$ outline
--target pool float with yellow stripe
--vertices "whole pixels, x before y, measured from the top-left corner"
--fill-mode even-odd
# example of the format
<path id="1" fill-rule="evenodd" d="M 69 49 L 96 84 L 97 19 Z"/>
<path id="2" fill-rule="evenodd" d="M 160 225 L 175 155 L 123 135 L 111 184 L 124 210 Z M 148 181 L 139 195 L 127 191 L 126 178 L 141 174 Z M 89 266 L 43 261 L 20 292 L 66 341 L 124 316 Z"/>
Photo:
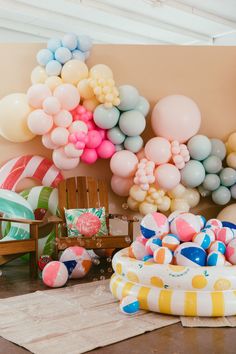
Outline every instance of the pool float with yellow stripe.
<path id="1" fill-rule="evenodd" d="M 128 257 L 128 249 L 123 249 L 117 253 L 113 258 L 113 268 L 115 272 L 111 280 L 110 285 L 111 292 L 118 300 L 129 294 L 138 298 L 142 309 L 168 314 L 190 316 L 227 316 L 236 314 L 236 266 L 226 267 L 198 267 L 194 268 L 169 265 L 159 265 L 149 262 L 144 262 Z"/>

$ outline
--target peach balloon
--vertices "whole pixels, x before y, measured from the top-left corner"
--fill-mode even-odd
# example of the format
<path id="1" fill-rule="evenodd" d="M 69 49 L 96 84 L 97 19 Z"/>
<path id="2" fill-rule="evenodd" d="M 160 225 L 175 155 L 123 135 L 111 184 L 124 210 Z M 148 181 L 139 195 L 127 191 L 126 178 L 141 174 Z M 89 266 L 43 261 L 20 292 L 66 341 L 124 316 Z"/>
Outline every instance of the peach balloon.
<path id="1" fill-rule="evenodd" d="M 54 95 L 60 102 L 63 110 L 64 109 L 69 110 L 74 110 L 72 109 L 76 108 L 80 101 L 80 96 L 78 91 L 73 85 L 69 84 L 64 84 L 57 86 L 54 91 Z"/>
<path id="2" fill-rule="evenodd" d="M 33 107 L 34 108 L 41 108 L 44 100 L 52 95 L 51 91 L 48 87 L 47 85 L 38 83 L 40 84 L 35 84 L 30 87 L 27 92 L 27 97 L 29 105 Z"/>
<path id="3" fill-rule="evenodd" d="M 81 150 L 77 149 L 73 143 L 69 143 L 64 147 L 64 151 L 67 157 L 72 158 L 77 158 L 81 156 L 83 152 L 82 148 Z"/>
<path id="4" fill-rule="evenodd" d="M 113 175 L 111 179 L 111 187 L 114 193 L 120 196 L 125 197 L 129 195 L 129 191 L 133 184 L 133 178 L 124 178 L 114 175 Z"/>
<path id="5" fill-rule="evenodd" d="M 155 176 L 157 185 L 162 188 L 166 190 L 170 190 L 176 187 L 180 182 L 181 176 L 179 171 L 174 165 L 170 164 L 164 164 L 157 167 L 154 174 Z"/>
<path id="6" fill-rule="evenodd" d="M 139 210 L 142 215 L 146 215 L 150 213 L 156 212 L 157 210 L 157 205 L 146 202 L 142 202 L 139 206 Z"/>
<path id="7" fill-rule="evenodd" d="M 68 127 L 71 125 L 73 118 L 70 112 L 66 110 L 62 110 L 57 114 L 55 115 L 53 119 L 54 119 L 54 123 L 58 126 L 67 128 Z"/>
<path id="8" fill-rule="evenodd" d="M 227 221 L 236 224 L 236 203 L 234 203 L 222 209 L 218 215 L 217 214 L 217 219 L 221 220 L 222 221 Z"/>
<path id="9" fill-rule="evenodd" d="M 112 173 L 120 177 L 125 177 L 123 178 L 134 176 L 135 173 L 137 168 L 138 160 L 135 154 L 127 150 L 123 150 L 115 153 L 112 157 L 110 161 L 110 166 Z"/>
<path id="10" fill-rule="evenodd" d="M 77 86 L 79 92 L 82 98 L 87 99 L 93 98 L 94 97 L 94 93 L 92 88 L 89 84 L 89 80 L 88 79 L 84 79 L 80 81 Z"/>
<path id="11" fill-rule="evenodd" d="M 171 202 L 171 212 L 177 211 L 188 212 L 190 209 L 190 207 L 188 203 L 185 199 L 173 199 Z"/>
<path id="12" fill-rule="evenodd" d="M 197 105 L 191 98 L 181 95 L 171 95 L 163 98 L 156 104 L 152 112 L 151 123 L 154 131 L 156 135 L 163 137 L 171 141 L 177 140 L 178 142 L 183 143 L 185 142 L 197 133 L 200 127 L 201 121 L 201 114 Z"/>
<path id="13" fill-rule="evenodd" d="M 145 199 L 147 195 L 147 191 L 142 190 L 139 185 L 133 185 L 130 189 L 129 194 L 133 199 L 139 202 L 143 202 Z"/>
<path id="14" fill-rule="evenodd" d="M 66 145 L 68 142 L 69 133 L 67 129 L 62 127 L 57 127 L 53 129 L 50 136 L 53 143 L 59 145 L 59 146 Z"/>
<path id="15" fill-rule="evenodd" d="M 136 155 L 139 161 L 140 160 L 142 159 L 145 158 L 145 151 L 143 147 L 137 154 L 136 152 Z"/>
<path id="16" fill-rule="evenodd" d="M 61 107 L 60 101 L 55 97 L 51 96 L 47 98 L 43 101 L 43 108 L 45 112 L 46 113 L 50 115 L 54 115 L 58 113 L 60 111 Z"/>
<path id="17" fill-rule="evenodd" d="M 86 99 L 83 101 L 83 105 L 86 109 L 87 110 L 93 112 L 94 112 L 95 108 L 101 103 L 95 98 L 97 97 L 92 97 L 94 98 Z"/>
<path id="18" fill-rule="evenodd" d="M 136 201 L 136 200 L 129 196 L 127 200 L 127 204 L 130 209 L 134 211 L 138 211 L 139 209 L 139 202 Z"/>
<path id="19" fill-rule="evenodd" d="M 42 137 L 42 143 L 46 148 L 51 149 L 57 149 L 59 146 L 58 145 L 53 143 L 50 136 L 50 133 L 46 134 L 45 133 Z"/>
<path id="20" fill-rule="evenodd" d="M 48 77 L 47 72 L 46 74 L 45 68 L 40 66 L 37 66 L 32 70 L 31 75 L 31 82 L 32 84 L 43 83 L 41 84 L 45 83 L 45 82 Z"/>
<path id="21" fill-rule="evenodd" d="M 171 145 L 169 141 L 164 138 L 160 137 L 154 137 L 147 142 L 144 151 L 145 149 L 145 154 L 148 159 L 154 162 L 159 165 L 165 163 L 169 161 L 171 157 Z"/>
<path id="22" fill-rule="evenodd" d="M 68 129 L 70 133 L 79 132 L 77 131 L 82 131 L 86 133 L 88 132 L 88 128 L 85 122 L 81 121 L 74 121 L 70 126 Z"/>
<path id="23" fill-rule="evenodd" d="M 91 68 L 89 73 L 91 78 L 94 78 L 113 79 L 113 74 L 111 68 L 104 64 L 98 64 L 96 65 L 95 65 Z"/>
<path id="24" fill-rule="evenodd" d="M 80 160 L 80 158 L 68 158 L 65 153 L 63 147 L 59 148 L 54 150 L 52 155 L 53 161 L 57 168 L 63 170 L 71 170 L 75 168 L 79 164 Z"/>
<path id="25" fill-rule="evenodd" d="M 56 87 L 62 84 L 63 83 L 61 78 L 57 76 L 52 76 L 48 77 L 45 81 L 45 84 L 49 87 L 51 91 L 54 91 Z"/>
<path id="26" fill-rule="evenodd" d="M 68 83 L 75 85 L 77 85 L 80 80 L 85 79 L 88 77 L 88 69 L 85 63 L 79 60 L 73 59 L 71 60 L 70 60 L 66 63 L 63 66 L 61 73 L 61 77 L 63 81 L 63 82 Z"/>
<path id="27" fill-rule="evenodd" d="M 36 109 L 29 114 L 28 119 L 28 126 L 29 128 L 34 134 L 41 135 L 48 133 L 51 129 L 53 125 L 53 121 L 52 116 L 47 114 L 41 109 Z"/>

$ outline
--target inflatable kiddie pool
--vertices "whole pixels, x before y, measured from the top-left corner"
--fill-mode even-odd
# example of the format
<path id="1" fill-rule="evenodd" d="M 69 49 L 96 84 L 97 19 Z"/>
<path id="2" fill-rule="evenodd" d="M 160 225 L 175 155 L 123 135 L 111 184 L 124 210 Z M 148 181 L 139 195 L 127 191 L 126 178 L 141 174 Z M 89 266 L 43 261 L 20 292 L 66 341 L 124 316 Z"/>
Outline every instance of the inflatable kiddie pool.
<path id="1" fill-rule="evenodd" d="M 189 316 L 207 316 L 212 317 L 236 315 L 236 266 L 212 267 L 193 267 L 173 265 L 162 265 L 150 262 L 144 262 L 128 257 L 128 248 L 118 251 L 113 258 L 112 265 L 115 272 L 110 281 L 110 289 L 114 297 L 120 300 L 127 295 L 135 296 L 139 300 L 141 309 L 148 310 L 165 314 Z"/>

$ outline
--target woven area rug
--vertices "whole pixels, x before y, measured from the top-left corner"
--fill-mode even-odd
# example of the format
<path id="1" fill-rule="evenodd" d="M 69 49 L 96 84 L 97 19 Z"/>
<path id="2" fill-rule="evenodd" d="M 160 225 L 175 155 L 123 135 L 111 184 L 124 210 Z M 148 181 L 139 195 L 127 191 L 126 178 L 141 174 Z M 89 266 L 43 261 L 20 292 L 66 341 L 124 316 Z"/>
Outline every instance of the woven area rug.
<path id="1" fill-rule="evenodd" d="M 236 316 L 231 316 L 229 317 L 218 317 L 214 318 L 204 317 L 181 317 L 181 322 L 184 327 L 236 327 Z"/>
<path id="2" fill-rule="evenodd" d="M 39 291 L 29 294 L 0 300 L 0 336 L 25 348 L 34 353 L 45 354 L 62 354 L 66 353 L 75 354 L 83 353 L 90 350 L 117 342 L 156 329 L 176 323 L 180 321 L 178 317 L 168 316 L 142 311 L 138 314 L 134 316 L 126 316 L 119 311 L 117 302 L 112 296 L 109 290 L 109 280 L 96 282 L 87 283 L 59 289 L 46 291 Z"/>

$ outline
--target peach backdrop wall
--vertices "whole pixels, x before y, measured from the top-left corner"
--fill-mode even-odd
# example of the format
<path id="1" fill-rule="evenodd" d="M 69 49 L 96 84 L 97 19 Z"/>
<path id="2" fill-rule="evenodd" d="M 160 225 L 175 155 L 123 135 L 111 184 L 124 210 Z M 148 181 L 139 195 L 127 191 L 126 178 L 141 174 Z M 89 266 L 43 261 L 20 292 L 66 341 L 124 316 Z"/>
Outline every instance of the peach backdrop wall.
<path id="1" fill-rule="evenodd" d="M 202 114 L 201 132 L 211 137 L 227 138 L 228 134 L 236 129 L 236 47 L 189 47 L 167 46 L 145 46 L 105 45 L 94 45 L 88 66 L 100 63 L 107 64 L 112 68 L 117 84 L 131 84 L 137 87 L 140 93 L 148 99 L 152 107 L 162 97 L 172 94 L 181 94 L 189 96 L 198 104 Z M 38 44 L 0 44 L 1 59 L 0 64 L 0 97 L 16 92 L 25 92 L 30 85 L 30 73 L 36 65 L 36 53 L 43 46 Z M 42 146 L 39 137 L 27 143 L 12 143 L 0 137 L 0 165 L 11 158 L 25 154 L 39 154 L 50 158 L 51 152 Z M 109 167 L 109 162 L 101 160 L 92 166 L 81 164 L 77 169 L 65 173 L 66 176 L 77 175 L 92 175 L 104 177 L 109 181 L 111 174 Z M 110 209 L 114 212 L 125 212 L 120 205 L 126 201 L 116 196 L 111 192 L 110 201 Z M 219 207 L 215 207 L 209 202 L 203 201 L 198 209 L 204 210 L 206 216 L 215 215 Z M 147 139 L 153 136 L 148 116 L 147 127 L 143 136 Z M 33 182 L 26 181 L 23 186 L 29 185 Z"/>

